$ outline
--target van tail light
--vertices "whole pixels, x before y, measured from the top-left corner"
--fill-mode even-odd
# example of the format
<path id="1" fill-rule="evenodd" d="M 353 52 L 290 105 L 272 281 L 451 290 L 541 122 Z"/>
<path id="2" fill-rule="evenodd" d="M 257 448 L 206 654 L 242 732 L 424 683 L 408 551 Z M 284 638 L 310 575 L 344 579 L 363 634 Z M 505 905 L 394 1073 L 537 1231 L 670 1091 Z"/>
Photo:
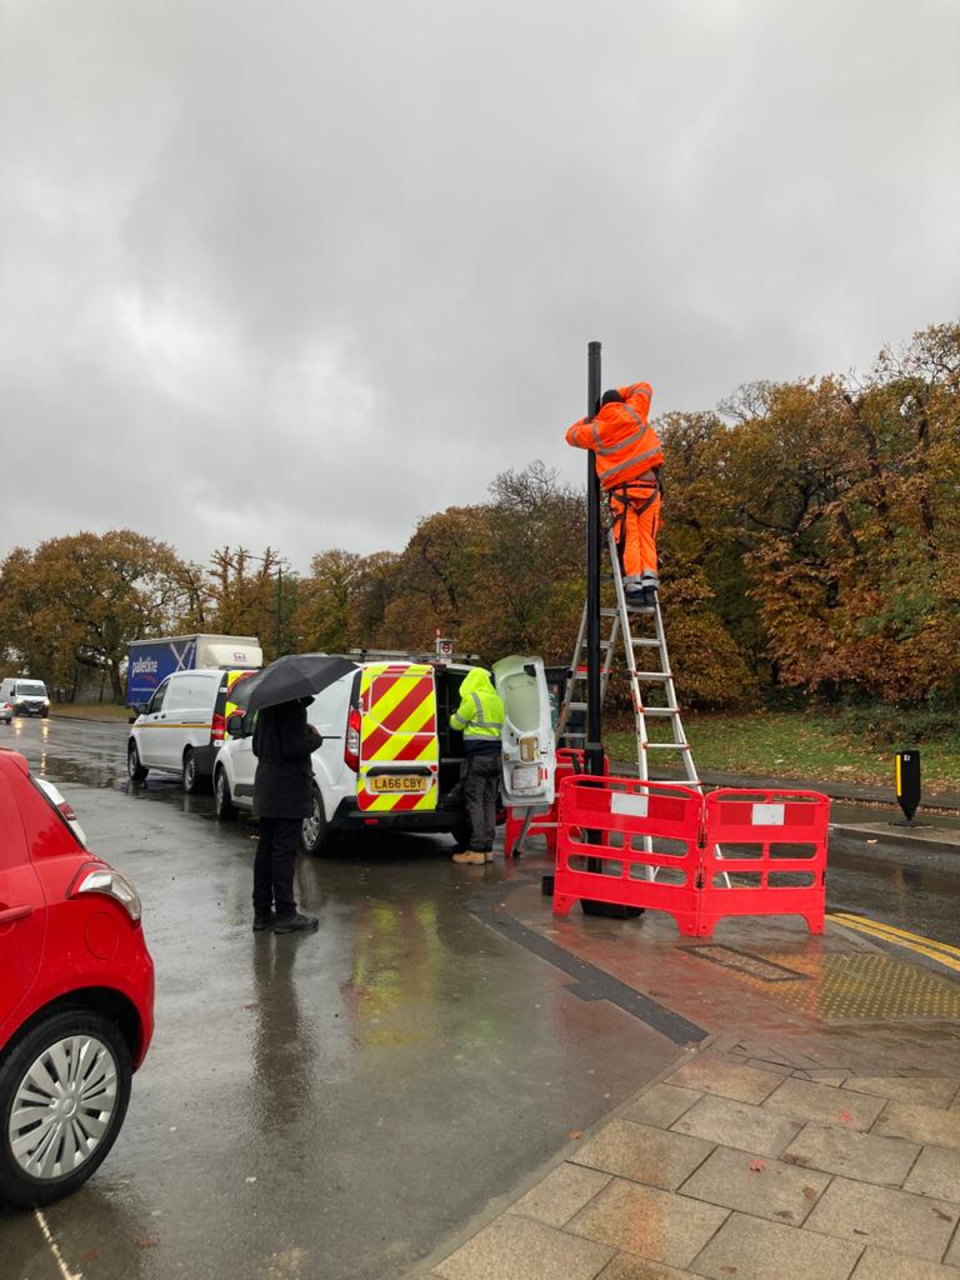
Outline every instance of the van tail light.
<path id="1" fill-rule="evenodd" d="M 226 721 L 225 717 L 222 713 L 214 712 L 212 719 L 212 741 L 221 743 L 225 740 L 226 726 Z"/>
<path id="2" fill-rule="evenodd" d="M 125 877 L 105 864 L 88 863 L 79 871 L 67 893 L 68 900 L 82 895 L 95 894 L 110 897 L 125 909 L 132 922 L 137 923 L 141 920 L 142 910 L 140 898 L 133 886 Z"/>
<path id="3" fill-rule="evenodd" d="M 361 730 L 362 725 L 360 713 L 356 706 L 351 706 L 348 715 L 344 753 L 344 760 L 348 767 L 355 773 L 359 771 Z"/>

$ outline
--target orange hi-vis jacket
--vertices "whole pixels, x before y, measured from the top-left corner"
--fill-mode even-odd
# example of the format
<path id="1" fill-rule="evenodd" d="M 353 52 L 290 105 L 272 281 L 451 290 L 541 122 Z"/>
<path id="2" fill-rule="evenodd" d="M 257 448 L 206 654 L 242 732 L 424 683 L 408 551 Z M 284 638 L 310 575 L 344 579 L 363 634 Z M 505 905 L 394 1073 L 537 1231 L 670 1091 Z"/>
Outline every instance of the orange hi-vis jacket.
<path id="1" fill-rule="evenodd" d="M 598 477 L 603 488 L 609 490 L 636 481 L 648 471 L 661 467 L 664 461 L 659 437 L 647 421 L 652 392 L 651 384 L 639 382 L 618 389 L 625 403 L 609 403 L 601 408 L 595 419 L 584 418 L 572 425 L 566 433 L 567 443 L 575 447 L 590 449 L 594 452 Z"/>

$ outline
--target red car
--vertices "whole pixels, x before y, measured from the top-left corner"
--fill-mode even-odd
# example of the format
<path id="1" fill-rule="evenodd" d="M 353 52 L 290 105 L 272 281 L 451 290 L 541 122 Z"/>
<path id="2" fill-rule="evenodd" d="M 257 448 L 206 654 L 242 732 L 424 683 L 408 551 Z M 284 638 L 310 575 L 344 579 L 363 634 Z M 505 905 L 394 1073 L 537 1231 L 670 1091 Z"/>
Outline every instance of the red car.
<path id="1" fill-rule="evenodd" d="M 112 1147 L 126 1114 L 133 1073 L 143 1061 L 153 1033 L 154 968 L 140 926 L 140 901 L 130 882 L 86 849 L 72 811 L 53 788 L 43 789 L 31 776 L 23 755 L 0 749 L 0 1199 L 21 1205 L 43 1205 L 73 1190 L 94 1172 Z"/>

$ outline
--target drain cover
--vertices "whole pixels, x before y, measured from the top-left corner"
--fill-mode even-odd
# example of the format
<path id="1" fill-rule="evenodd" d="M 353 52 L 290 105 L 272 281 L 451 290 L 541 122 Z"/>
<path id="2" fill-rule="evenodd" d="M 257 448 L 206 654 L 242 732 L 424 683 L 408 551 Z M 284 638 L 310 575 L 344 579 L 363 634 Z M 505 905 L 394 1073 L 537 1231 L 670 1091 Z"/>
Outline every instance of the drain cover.
<path id="1" fill-rule="evenodd" d="M 810 975 L 786 967 L 763 957 L 721 945 L 707 945 L 689 949 L 689 954 L 704 959 L 740 974 L 767 983 L 777 983 L 809 980 Z"/>

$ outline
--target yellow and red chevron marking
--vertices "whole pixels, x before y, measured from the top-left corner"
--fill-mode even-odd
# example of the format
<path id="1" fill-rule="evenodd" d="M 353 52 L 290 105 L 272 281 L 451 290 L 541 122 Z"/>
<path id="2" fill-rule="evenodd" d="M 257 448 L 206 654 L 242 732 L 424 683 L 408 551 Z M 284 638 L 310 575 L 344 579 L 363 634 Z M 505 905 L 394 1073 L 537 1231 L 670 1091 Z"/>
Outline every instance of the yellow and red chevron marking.
<path id="1" fill-rule="evenodd" d="M 364 811 L 388 812 L 430 810 L 436 809 L 439 756 L 433 671 L 427 664 L 374 664 L 364 669 L 360 689 L 361 731 L 360 768 L 358 778 L 358 805 Z M 416 763 L 430 767 L 424 792 L 379 793 L 368 791 L 366 781 L 368 769 L 373 765 L 382 767 L 394 762 L 398 765 Z"/>

